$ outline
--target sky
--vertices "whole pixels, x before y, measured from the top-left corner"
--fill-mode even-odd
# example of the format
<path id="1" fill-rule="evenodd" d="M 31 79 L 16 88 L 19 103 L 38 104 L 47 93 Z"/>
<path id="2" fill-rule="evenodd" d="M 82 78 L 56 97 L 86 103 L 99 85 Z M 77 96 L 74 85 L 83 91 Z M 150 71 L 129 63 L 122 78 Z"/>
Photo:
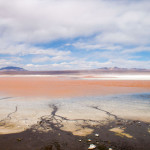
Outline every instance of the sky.
<path id="1" fill-rule="evenodd" d="M 104 67 L 138 68 L 145 68 L 150 69 L 150 0 L 10 0 L 0 0 L 0 67 L 15 66 L 22 67 L 28 70 L 59 70 L 94 69 Z"/>

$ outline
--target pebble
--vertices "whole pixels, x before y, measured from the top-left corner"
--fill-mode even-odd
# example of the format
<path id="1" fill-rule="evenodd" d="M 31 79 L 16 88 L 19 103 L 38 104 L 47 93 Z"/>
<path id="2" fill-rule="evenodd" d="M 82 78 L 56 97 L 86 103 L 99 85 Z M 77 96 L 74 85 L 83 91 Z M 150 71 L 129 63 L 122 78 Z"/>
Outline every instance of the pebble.
<path id="1" fill-rule="evenodd" d="M 91 142 L 91 139 L 88 139 L 88 142 Z"/>
<path id="2" fill-rule="evenodd" d="M 91 145 L 87 148 L 90 150 L 91 149 L 95 149 L 96 147 L 97 146 L 93 144 L 89 144 Z"/>
<path id="3" fill-rule="evenodd" d="M 95 134 L 96 137 L 100 136 L 98 135 L 100 134 Z"/>
<path id="4" fill-rule="evenodd" d="M 78 141 L 81 142 L 81 140 Z"/>
<path id="5" fill-rule="evenodd" d="M 110 150 L 114 150 L 111 148 L 107 149 Z"/>
<path id="6" fill-rule="evenodd" d="M 17 142 L 18 140 L 19 142 L 23 140 L 21 138 L 17 138 Z"/>

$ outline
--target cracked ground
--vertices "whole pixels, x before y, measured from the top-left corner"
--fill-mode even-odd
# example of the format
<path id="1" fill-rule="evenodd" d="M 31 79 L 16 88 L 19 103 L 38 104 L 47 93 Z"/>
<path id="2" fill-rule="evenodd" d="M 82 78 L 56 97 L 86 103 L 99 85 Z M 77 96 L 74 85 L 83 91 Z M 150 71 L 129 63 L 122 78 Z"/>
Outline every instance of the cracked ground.
<path id="1" fill-rule="evenodd" d="M 101 150 L 111 148 L 117 150 L 149 150 L 150 146 L 149 142 L 150 138 L 149 128 L 150 126 L 149 122 L 143 121 L 144 118 L 138 119 L 130 119 L 131 114 L 128 114 L 128 118 L 124 117 L 123 113 L 117 113 L 122 109 L 126 110 L 126 107 L 122 106 L 122 102 L 116 100 L 119 99 L 115 96 L 108 97 L 95 97 L 96 101 L 91 102 L 91 99 L 95 99 L 93 97 L 89 98 L 89 101 L 84 98 L 67 99 L 51 100 L 47 99 L 27 102 L 26 98 L 18 97 L 1 97 L 1 108 L 7 107 L 7 109 L 1 109 L 0 131 L 4 132 L 0 136 L 0 145 L 1 149 L 12 150 L 80 150 L 87 150 L 90 144 L 96 144 L 96 150 Z M 126 115 L 131 107 L 134 112 L 134 105 L 128 105 L 128 109 L 126 111 Z M 112 105 L 112 101 L 109 99 L 116 99 L 115 105 Z M 107 105 L 102 103 L 107 100 Z M 4 131 L 8 131 L 6 135 Z M 99 136 L 95 136 L 96 133 Z"/>

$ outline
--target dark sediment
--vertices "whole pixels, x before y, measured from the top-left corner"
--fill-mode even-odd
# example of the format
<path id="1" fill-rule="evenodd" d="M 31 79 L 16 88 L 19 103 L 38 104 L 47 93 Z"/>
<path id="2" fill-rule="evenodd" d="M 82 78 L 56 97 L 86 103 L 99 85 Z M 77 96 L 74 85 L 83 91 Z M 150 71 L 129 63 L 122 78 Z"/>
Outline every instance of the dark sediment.
<path id="1" fill-rule="evenodd" d="M 107 150 L 111 148 L 114 150 L 150 150 L 150 133 L 148 133 L 148 129 L 150 126 L 148 123 L 136 121 L 126 120 L 122 119 L 111 113 L 101 109 L 97 107 L 91 106 L 93 108 L 104 112 L 108 115 L 114 117 L 115 121 L 111 121 L 106 125 L 93 125 L 89 124 L 92 122 L 101 123 L 101 121 L 91 120 L 79 119 L 71 120 L 62 116 L 57 115 L 58 107 L 55 105 L 49 105 L 53 109 L 50 115 L 44 116 L 41 117 L 39 122 L 35 125 L 34 125 L 29 129 L 25 131 L 20 133 L 4 135 L 0 135 L 0 150 L 87 150 L 90 144 L 95 144 L 96 146 L 95 150 Z M 74 135 L 70 132 L 64 131 L 61 129 L 63 126 L 63 121 L 76 121 L 78 125 L 82 128 L 88 127 L 94 130 L 92 134 L 83 137 Z M 124 128 L 124 131 L 132 135 L 134 138 L 128 138 L 124 136 L 119 136 L 109 130 L 117 127 L 121 129 Z M 96 138 L 95 133 L 100 134 Z M 87 124 L 79 124 L 82 122 Z M 90 143 L 87 139 L 91 139 Z M 15 111 L 17 111 L 17 107 L 16 109 Z"/>

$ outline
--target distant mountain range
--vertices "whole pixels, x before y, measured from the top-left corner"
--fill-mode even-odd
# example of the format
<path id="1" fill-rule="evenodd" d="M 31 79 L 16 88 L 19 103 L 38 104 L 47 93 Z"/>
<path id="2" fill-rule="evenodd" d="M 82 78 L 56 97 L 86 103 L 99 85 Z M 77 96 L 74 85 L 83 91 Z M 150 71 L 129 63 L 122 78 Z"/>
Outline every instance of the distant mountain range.
<path id="1" fill-rule="evenodd" d="M 118 71 L 116 70 L 121 71 L 127 71 L 127 70 L 131 71 L 135 70 L 133 71 L 144 71 L 145 69 L 145 71 L 149 69 L 139 68 L 126 68 L 112 67 L 103 67 L 101 68 L 97 68 L 100 70 L 104 70 L 108 71 L 106 70 L 114 71 Z"/>
<path id="2" fill-rule="evenodd" d="M 19 67 L 9 66 L 8 67 L 4 67 L 0 69 L 0 71 L 27 71 L 24 69 Z"/>
<path id="3" fill-rule="evenodd" d="M 65 75 L 70 74 L 83 74 L 81 73 L 86 74 L 110 74 L 114 73 L 119 74 L 117 73 L 126 74 L 144 74 L 142 73 L 150 74 L 150 69 L 131 68 L 127 68 L 111 67 L 106 67 L 94 69 L 84 70 L 57 70 L 45 71 L 47 70 L 43 71 L 30 71 L 26 70 L 23 68 L 12 66 L 7 66 L 9 67 L 4 67 L 0 69 L 0 75 L 6 74 L 7 76 L 7 74 L 12 75 L 18 75 L 16 74 L 21 75 L 54 75 L 67 74 Z"/>

